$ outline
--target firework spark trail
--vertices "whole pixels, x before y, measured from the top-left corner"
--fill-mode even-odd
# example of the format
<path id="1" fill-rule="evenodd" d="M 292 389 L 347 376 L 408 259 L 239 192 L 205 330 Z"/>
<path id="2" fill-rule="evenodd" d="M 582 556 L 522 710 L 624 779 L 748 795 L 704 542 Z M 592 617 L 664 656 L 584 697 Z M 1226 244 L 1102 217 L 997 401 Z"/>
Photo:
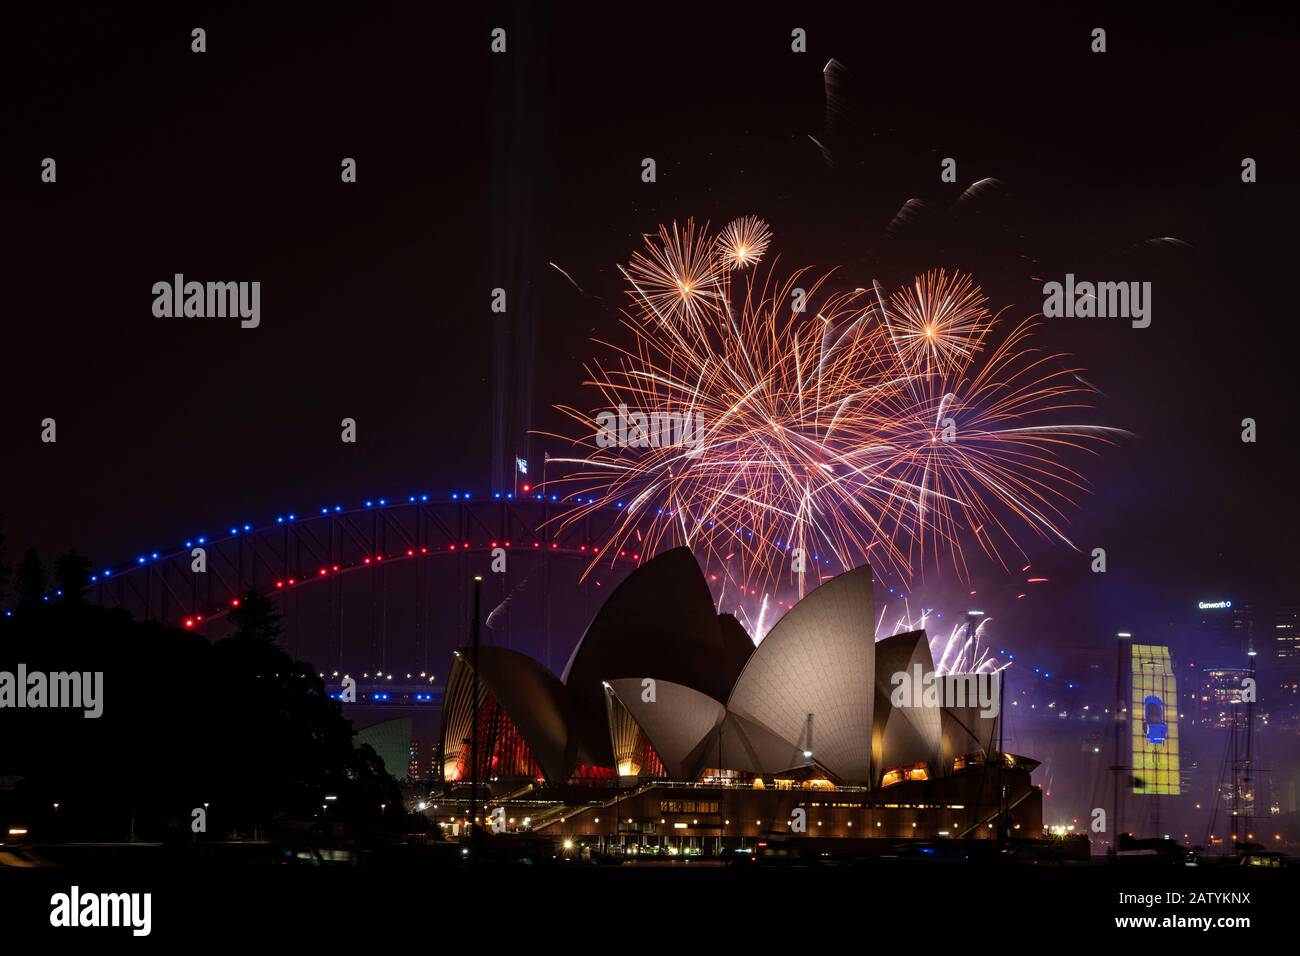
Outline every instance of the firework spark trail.
<path id="1" fill-rule="evenodd" d="M 1095 393 L 1062 355 L 1045 353 L 1031 344 L 1035 323 L 1023 321 L 995 344 L 1001 313 L 991 313 L 981 289 L 966 275 L 935 269 L 890 296 L 876 283 L 841 293 L 828 290 L 829 273 L 818 276 L 803 268 L 778 277 L 775 263 L 758 267 L 771 241 L 766 223 L 749 216 L 732 223 L 715 239 L 692 222 L 661 228 L 622 270 L 631 290 L 620 324 L 631 338 L 625 346 L 602 341 L 609 355 L 586 366 L 587 380 L 607 409 L 628 408 L 631 420 L 615 439 L 596 422 L 599 412 L 559 406 L 582 430 L 565 437 L 576 453 L 549 461 L 568 470 L 548 483 L 585 499 L 558 521 L 568 526 L 598 509 L 617 508 L 620 514 L 602 553 L 611 559 L 633 541 L 646 558 L 667 546 L 687 543 L 705 563 L 722 563 L 739 582 L 794 580 L 802 597 L 834 560 L 846 568 L 868 561 L 881 574 L 905 579 L 946 562 L 966 581 L 971 570 L 962 543 L 973 537 L 982 552 L 1005 567 L 1004 552 L 1021 557 L 1020 531 L 1067 543 L 1064 514 L 1087 485 L 1063 456 L 1115 441 L 1124 431 L 1061 418 L 1090 410 Z M 659 426 L 672 419 L 704 423 L 688 443 Z M 794 549 L 803 551 L 805 572 L 796 568 Z"/>
<path id="2" fill-rule="evenodd" d="M 923 608 L 914 616 L 905 597 L 902 613 L 893 618 L 893 625 L 886 626 L 888 607 L 883 607 L 877 619 L 875 637 L 877 641 L 910 631 L 925 630 L 929 639 L 936 674 L 984 672 L 996 673 L 1010 666 L 1009 662 L 1000 664 L 983 645 L 985 628 L 991 623 L 993 617 L 984 617 L 971 635 L 966 621 L 960 621 L 952 626 L 946 637 L 927 626 L 937 617 L 933 608 Z"/>

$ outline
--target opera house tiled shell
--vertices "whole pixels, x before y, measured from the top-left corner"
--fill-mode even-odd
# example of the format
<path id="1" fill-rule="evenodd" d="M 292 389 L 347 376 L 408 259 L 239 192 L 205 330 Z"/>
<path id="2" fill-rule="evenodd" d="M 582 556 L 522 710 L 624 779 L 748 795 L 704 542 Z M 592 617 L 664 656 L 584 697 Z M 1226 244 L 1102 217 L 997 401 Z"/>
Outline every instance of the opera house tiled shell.
<path id="1" fill-rule="evenodd" d="M 892 706 L 891 697 L 895 688 L 890 679 L 897 673 L 915 674 L 918 664 L 923 674 L 934 671 L 931 651 L 926 633 L 921 629 L 889 637 L 876 643 L 875 703 L 872 733 L 873 787 L 881 787 L 887 774 L 897 775 L 891 779 L 916 779 L 923 772 L 922 780 L 940 776 L 940 749 L 942 732 L 940 708 L 915 707 L 897 708 Z"/>
<path id="2" fill-rule="evenodd" d="M 903 780 L 930 779 L 950 773 L 956 759 L 990 744 L 989 719 L 932 708 L 894 708 L 890 701 L 890 674 L 916 667 L 932 670 L 930 650 L 923 630 L 875 641 L 871 569 L 865 565 L 829 579 L 788 610 L 757 647 L 733 616 L 716 612 L 706 579 L 688 549 L 679 548 L 661 554 L 634 570 L 608 598 L 573 651 L 561 680 L 522 653 L 486 646 L 479 650 L 479 724 L 480 775 L 565 782 L 661 777 L 691 781 L 716 770 L 767 778 L 792 773 L 877 788 Z M 443 709 L 444 779 L 468 779 L 474 680 L 469 651 L 461 650 L 453 662 Z"/>
<path id="3" fill-rule="evenodd" d="M 751 656 L 729 696 L 727 711 L 812 755 L 818 764 L 840 780 L 861 781 L 870 777 L 871 739 L 875 653 L 871 569 L 865 565 L 837 576 L 808 594 L 780 619 Z M 763 766 L 764 773 L 777 773 L 790 767 Z"/>

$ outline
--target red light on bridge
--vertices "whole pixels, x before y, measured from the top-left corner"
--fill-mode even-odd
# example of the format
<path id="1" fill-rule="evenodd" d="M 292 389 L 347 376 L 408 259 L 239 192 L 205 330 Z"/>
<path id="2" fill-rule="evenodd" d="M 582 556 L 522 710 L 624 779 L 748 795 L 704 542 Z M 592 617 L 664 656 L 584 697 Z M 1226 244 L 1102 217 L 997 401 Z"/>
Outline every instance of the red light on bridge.
<path id="1" fill-rule="evenodd" d="M 363 559 L 363 564 L 368 565 L 372 562 L 371 561 L 369 557 L 367 557 Z"/>
<path id="2" fill-rule="evenodd" d="M 333 568 L 334 571 L 337 572 L 341 569 L 338 565 L 334 565 Z"/>
<path id="3" fill-rule="evenodd" d="M 184 626 L 188 628 L 193 627 L 194 623 L 193 619 L 185 619 Z"/>
<path id="4" fill-rule="evenodd" d="M 375 560 L 377 561 L 381 561 L 383 560 L 383 556 L 381 553 L 380 555 L 376 555 Z"/>
<path id="5" fill-rule="evenodd" d="M 425 547 L 420 548 L 421 554 L 427 554 L 429 548 Z"/>
<path id="6" fill-rule="evenodd" d="M 319 571 L 319 575 L 323 576 L 327 574 L 327 569 L 323 568 L 322 567 Z"/>
<path id="7" fill-rule="evenodd" d="M 288 582 L 290 586 L 292 586 L 296 584 L 296 579 L 290 577 L 289 582 Z"/>
<path id="8" fill-rule="evenodd" d="M 282 589 L 284 586 L 284 582 L 282 581 L 277 581 L 275 585 L 277 589 Z"/>
<path id="9" fill-rule="evenodd" d="M 408 549 L 407 554 L 408 558 L 409 557 L 414 555 L 414 550 L 412 549 Z"/>
<path id="10" fill-rule="evenodd" d="M 524 484 L 522 487 L 522 491 L 525 493 L 529 493 L 531 490 L 531 484 Z"/>
<path id="11" fill-rule="evenodd" d="M 231 599 L 231 607 L 239 607 L 240 603 L 239 599 Z"/>

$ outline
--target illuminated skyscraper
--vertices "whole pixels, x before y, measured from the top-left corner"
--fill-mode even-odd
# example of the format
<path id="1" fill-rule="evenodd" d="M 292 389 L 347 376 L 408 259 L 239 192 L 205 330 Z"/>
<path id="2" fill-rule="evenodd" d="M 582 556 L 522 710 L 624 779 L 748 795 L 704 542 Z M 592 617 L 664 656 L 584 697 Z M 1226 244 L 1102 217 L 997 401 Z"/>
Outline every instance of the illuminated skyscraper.
<path id="1" fill-rule="evenodd" d="M 1228 599 L 1198 601 L 1199 624 L 1196 631 L 1200 638 L 1198 650 L 1201 654 L 1210 651 L 1224 655 L 1222 659 L 1230 661 L 1241 660 L 1253 649 L 1253 607 L 1249 605 L 1239 605 Z"/>
<path id="2" fill-rule="evenodd" d="M 1277 659 L 1292 664 L 1300 664 L 1300 606 L 1293 605 L 1279 608 L 1276 614 L 1274 624 L 1274 646 Z"/>

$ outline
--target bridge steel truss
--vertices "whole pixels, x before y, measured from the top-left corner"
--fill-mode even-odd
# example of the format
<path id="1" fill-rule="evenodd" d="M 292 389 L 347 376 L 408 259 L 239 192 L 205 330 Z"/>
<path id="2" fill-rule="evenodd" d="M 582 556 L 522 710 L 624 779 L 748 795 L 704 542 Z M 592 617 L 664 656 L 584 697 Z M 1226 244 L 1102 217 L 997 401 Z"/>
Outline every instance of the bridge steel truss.
<path id="1" fill-rule="evenodd" d="M 598 558 L 598 567 L 627 571 L 639 561 L 641 554 L 602 555 L 599 550 L 619 518 L 616 510 L 590 512 L 566 526 L 561 519 L 576 505 L 529 497 L 431 499 L 413 496 L 405 502 L 376 502 L 350 509 L 337 506 L 306 515 L 286 514 L 263 526 L 233 526 L 225 534 L 193 538 L 177 549 L 139 556 L 131 566 L 95 574 L 89 596 L 103 606 L 125 608 L 137 618 L 205 631 L 226 616 L 250 590 L 279 598 L 288 616 L 301 588 L 323 589 L 335 631 L 328 636 L 333 656 L 340 651 L 343 577 L 368 573 L 376 596 L 383 599 L 389 567 L 417 563 L 416 614 L 427 622 L 430 601 L 444 605 L 454 595 L 432 593 L 429 558 L 455 561 L 457 620 L 468 622 L 472 577 L 489 576 L 493 549 L 504 548 L 509 558 L 523 551 L 542 559 L 542 593 L 549 596 L 551 565 L 561 561 L 584 566 Z M 193 571 L 195 547 L 205 550 L 206 572 Z M 548 610 L 546 623 L 548 654 L 550 643 Z"/>

